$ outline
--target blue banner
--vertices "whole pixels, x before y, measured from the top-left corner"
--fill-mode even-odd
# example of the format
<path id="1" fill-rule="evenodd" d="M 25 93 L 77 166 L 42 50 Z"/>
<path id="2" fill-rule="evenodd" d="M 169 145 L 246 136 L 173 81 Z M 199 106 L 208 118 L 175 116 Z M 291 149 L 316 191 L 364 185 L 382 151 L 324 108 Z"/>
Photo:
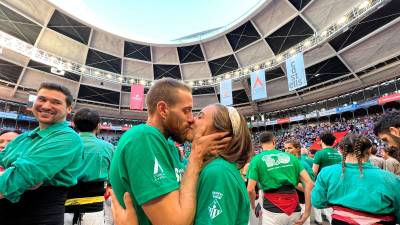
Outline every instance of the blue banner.
<path id="1" fill-rule="evenodd" d="M 313 118 L 318 117 L 318 112 L 312 112 L 307 114 L 304 116 L 308 119 L 309 118 Z"/>
<path id="2" fill-rule="evenodd" d="M 265 123 L 265 125 L 268 125 L 266 126 L 270 125 L 274 125 L 278 124 L 277 121 L 278 120 L 267 120 Z"/>
<path id="3" fill-rule="evenodd" d="M 336 114 L 337 110 L 337 108 L 333 108 L 328 110 L 323 111 L 319 111 L 319 115 L 320 117 L 324 116 L 328 116 L 331 115 Z"/>
<path id="4" fill-rule="evenodd" d="M 232 90 L 232 81 L 230 78 L 229 80 L 225 80 L 221 81 L 220 86 L 220 100 L 221 104 L 226 106 L 231 105 L 233 105 Z"/>
<path id="5" fill-rule="evenodd" d="M 18 120 L 27 121 L 36 121 L 36 118 L 34 117 L 21 114 L 18 115 Z"/>
<path id="6" fill-rule="evenodd" d="M 305 116 L 303 115 L 299 115 L 291 117 L 290 118 L 290 122 L 292 122 L 301 121 L 305 119 Z"/>
<path id="7" fill-rule="evenodd" d="M 250 74 L 251 78 L 251 96 L 253 101 L 255 100 L 262 99 L 267 97 L 266 89 L 265 74 L 265 70 L 260 70 L 253 72 Z"/>
<path id="8" fill-rule="evenodd" d="M 349 105 L 337 108 L 336 112 L 339 113 L 341 113 L 349 111 L 353 111 L 359 108 L 357 104 L 353 104 Z"/>
<path id="9" fill-rule="evenodd" d="M 16 113 L 4 112 L 0 112 L 0 118 L 14 119 L 18 119 L 17 118 L 18 115 Z"/>
<path id="10" fill-rule="evenodd" d="M 307 86 L 307 81 L 305 72 L 304 61 L 303 53 L 299 53 L 294 56 L 286 60 L 286 69 L 288 80 L 288 85 L 289 91 L 292 91 L 302 87 Z"/>
<path id="11" fill-rule="evenodd" d="M 374 100 L 369 100 L 361 103 L 358 105 L 360 109 L 361 108 L 367 108 L 374 105 L 378 105 L 378 99 L 372 99 Z"/>

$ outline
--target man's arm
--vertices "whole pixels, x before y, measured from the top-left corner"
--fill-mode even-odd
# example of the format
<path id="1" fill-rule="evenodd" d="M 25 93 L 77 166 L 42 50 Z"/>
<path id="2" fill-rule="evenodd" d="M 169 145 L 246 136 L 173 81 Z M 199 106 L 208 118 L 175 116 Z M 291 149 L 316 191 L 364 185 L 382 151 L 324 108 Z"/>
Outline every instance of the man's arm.
<path id="1" fill-rule="evenodd" d="M 232 138 L 224 138 L 228 133 L 216 133 L 207 136 L 197 135 L 193 141 L 191 154 L 190 154 L 187 167 L 181 182 L 180 188 L 165 195 L 155 199 L 142 205 L 143 210 L 149 218 L 153 225 L 185 225 L 192 224 L 193 222 L 196 210 L 196 192 L 198 176 L 202 168 L 205 155 L 212 150 L 216 150 L 215 147 L 223 149 L 227 147 L 231 139 Z"/>
<path id="2" fill-rule="evenodd" d="M 76 154 L 82 151 L 82 143 L 78 135 L 71 135 L 71 133 L 61 133 L 55 132 L 48 137 L 48 140 L 44 141 L 24 155 L 20 157 L 8 167 L 0 177 L 0 194 L 9 200 L 14 203 L 19 201 L 20 196 L 27 190 L 33 188 L 38 185 L 53 178 L 56 174 L 70 164 Z"/>
<path id="3" fill-rule="evenodd" d="M 256 197 L 255 186 L 257 185 L 257 181 L 250 179 L 248 179 L 247 189 L 250 199 L 251 208 L 254 210 L 255 208 L 255 203 Z"/>
<path id="4" fill-rule="evenodd" d="M 319 165 L 314 163 L 312 169 L 315 176 L 316 177 L 318 173 L 319 169 Z"/>
<path id="5" fill-rule="evenodd" d="M 126 209 L 123 208 L 119 203 L 113 191 L 111 191 L 112 203 L 112 213 L 115 225 L 139 225 L 135 209 L 133 205 L 132 200 L 128 192 L 124 193 L 124 194 L 123 198 Z"/>
<path id="6" fill-rule="evenodd" d="M 311 192 L 314 186 L 314 185 L 310 177 L 306 171 L 306 170 L 303 169 L 300 173 L 300 179 L 304 186 L 305 204 L 305 210 L 303 214 L 301 216 L 296 222 L 295 224 L 303 224 L 311 214 Z"/>

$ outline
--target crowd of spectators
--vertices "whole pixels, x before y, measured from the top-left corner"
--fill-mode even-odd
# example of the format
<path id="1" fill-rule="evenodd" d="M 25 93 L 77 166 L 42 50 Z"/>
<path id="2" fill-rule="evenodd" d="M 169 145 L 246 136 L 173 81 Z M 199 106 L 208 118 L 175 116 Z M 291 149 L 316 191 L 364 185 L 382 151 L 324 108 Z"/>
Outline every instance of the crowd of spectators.
<path id="1" fill-rule="evenodd" d="M 286 140 L 293 139 L 298 139 L 301 143 L 302 147 L 309 148 L 316 140 L 320 133 L 325 132 L 323 131 L 340 132 L 347 131 L 351 133 L 366 135 L 378 148 L 383 145 L 381 141 L 374 135 L 373 131 L 373 127 L 380 114 L 374 114 L 355 118 L 348 119 L 344 118 L 338 118 L 333 121 L 328 121 L 328 120 L 316 122 L 298 123 L 291 124 L 285 128 L 281 127 L 277 129 L 275 125 L 273 132 L 277 139 L 277 147 L 282 150 L 283 144 Z M 253 132 L 253 139 L 256 150 L 259 146 L 257 142 L 258 142 L 258 136 L 262 130 L 261 128 L 258 132 Z M 272 129 L 270 126 L 265 129 Z"/>

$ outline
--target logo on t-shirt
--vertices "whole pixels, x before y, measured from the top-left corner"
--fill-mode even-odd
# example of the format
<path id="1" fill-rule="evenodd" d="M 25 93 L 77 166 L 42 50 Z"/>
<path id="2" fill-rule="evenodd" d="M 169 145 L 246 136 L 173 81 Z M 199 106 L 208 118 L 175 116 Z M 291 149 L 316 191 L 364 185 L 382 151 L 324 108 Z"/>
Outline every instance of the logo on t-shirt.
<path id="1" fill-rule="evenodd" d="M 209 211 L 209 215 L 212 220 L 222 213 L 222 209 L 220 205 L 218 200 L 221 200 L 223 196 L 223 194 L 222 193 L 213 191 L 212 194 L 213 199 L 212 203 L 208 206 Z"/>
<path id="2" fill-rule="evenodd" d="M 212 203 L 210 204 L 208 208 L 209 208 L 209 215 L 211 219 L 214 219 L 215 218 L 222 213 L 222 209 L 217 199 L 214 199 Z"/>
<path id="3" fill-rule="evenodd" d="M 290 156 L 284 153 L 279 153 L 277 154 L 269 154 L 262 157 L 262 159 L 265 163 L 268 168 L 270 167 L 274 167 L 278 166 L 282 164 L 288 164 L 290 161 Z"/>
<path id="4" fill-rule="evenodd" d="M 154 165 L 153 175 L 155 180 L 157 181 L 163 178 L 164 178 L 164 174 L 163 170 L 156 157 L 155 156 L 154 162 L 155 160 Z"/>
<path id="5" fill-rule="evenodd" d="M 177 182 L 180 182 L 182 179 L 184 173 L 184 169 L 175 168 L 175 173 L 177 180 Z"/>

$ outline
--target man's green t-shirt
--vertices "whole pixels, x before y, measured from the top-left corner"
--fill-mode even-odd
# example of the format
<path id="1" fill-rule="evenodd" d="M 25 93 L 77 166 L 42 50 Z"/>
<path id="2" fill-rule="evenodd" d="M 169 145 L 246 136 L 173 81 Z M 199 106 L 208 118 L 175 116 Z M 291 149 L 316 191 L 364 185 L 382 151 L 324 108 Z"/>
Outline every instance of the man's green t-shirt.
<path id="1" fill-rule="evenodd" d="M 250 202 L 245 184 L 235 163 L 231 163 L 221 158 L 217 158 L 206 165 L 199 175 L 199 181 L 197 191 L 197 208 L 194 225 L 247 225 L 248 223 L 250 208 Z"/>
<path id="2" fill-rule="evenodd" d="M 141 206 L 146 203 L 159 197 L 178 189 L 183 170 L 183 166 L 180 162 L 178 152 L 174 144 L 167 140 L 163 134 L 156 128 L 147 124 L 143 124 L 134 127 L 125 133 L 120 140 L 111 163 L 110 176 L 112 187 L 120 204 L 124 207 L 123 198 L 124 192 L 129 192 L 132 197 L 140 225 L 148 225 L 152 223 L 145 214 Z"/>
<path id="3" fill-rule="evenodd" d="M 341 163 L 342 159 L 342 158 L 338 151 L 332 148 L 324 148 L 316 153 L 314 157 L 314 162 L 312 163 L 319 165 L 319 171 L 320 171 L 325 167 L 336 164 Z"/>
<path id="4" fill-rule="evenodd" d="M 247 178 L 257 181 L 260 185 L 263 190 L 277 189 L 283 186 L 291 185 L 295 188 L 299 182 L 299 175 L 303 168 L 296 156 L 291 154 L 279 151 L 279 150 L 274 149 L 272 150 L 266 150 L 261 153 L 257 155 L 251 160 L 247 175 Z"/>

